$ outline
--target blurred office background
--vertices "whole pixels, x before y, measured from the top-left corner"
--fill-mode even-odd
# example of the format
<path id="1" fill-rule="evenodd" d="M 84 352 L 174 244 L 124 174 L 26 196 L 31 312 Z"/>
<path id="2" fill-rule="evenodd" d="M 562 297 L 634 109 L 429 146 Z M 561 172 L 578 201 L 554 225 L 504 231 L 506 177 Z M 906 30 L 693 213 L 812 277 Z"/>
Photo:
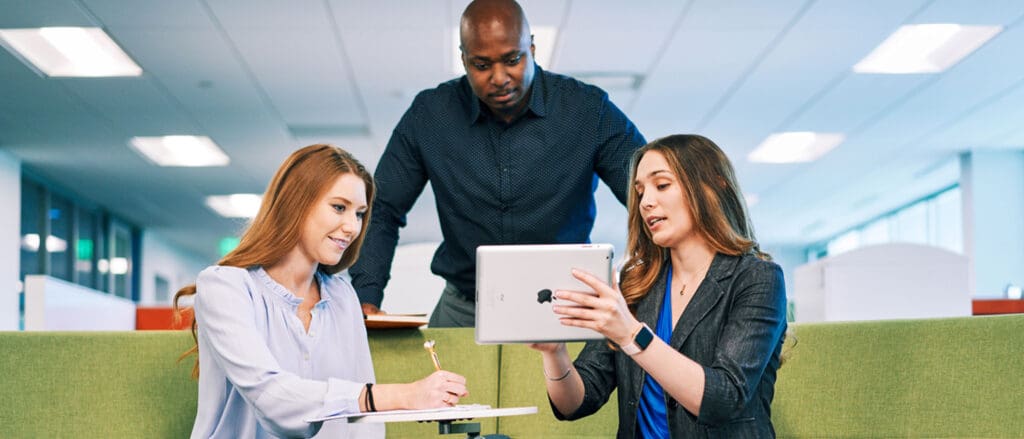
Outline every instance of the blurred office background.
<path id="1" fill-rule="evenodd" d="M 456 46 L 458 17 L 468 1 L 328 0 L 0 0 L 0 167 L 0 330 L 23 326 L 25 276 L 42 274 L 145 306 L 168 304 L 175 291 L 232 248 L 277 165 L 295 148 L 323 141 L 345 147 L 373 169 L 393 128 L 417 92 L 461 74 Z M 785 269 L 790 291 L 797 267 L 873 245 L 913 243 L 962 256 L 966 262 L 965 298 L 1019 298 L 1024 272 L 1024 4 L 1018 0 L 682 0 L 676 1 L 524 0 L 541 67 L 601 86 L 650 140 L 672 133 L 701 133 L 719 143 L 734 161 L 761 243 Z M 408 217 L 389 294 L 393 311 L 428 310 L 443 284 L 428 272 L 429 259 L 441 236 L 429 187 Z M 591 238 L 624 249 L 625 212 L 603 185 L 598 191 L 598 221 Z M 186 152 L 183 157 L 146 157 L 151 152 Z M 912 256 L 892 263 L 911 265 L 922 263 Z"/>

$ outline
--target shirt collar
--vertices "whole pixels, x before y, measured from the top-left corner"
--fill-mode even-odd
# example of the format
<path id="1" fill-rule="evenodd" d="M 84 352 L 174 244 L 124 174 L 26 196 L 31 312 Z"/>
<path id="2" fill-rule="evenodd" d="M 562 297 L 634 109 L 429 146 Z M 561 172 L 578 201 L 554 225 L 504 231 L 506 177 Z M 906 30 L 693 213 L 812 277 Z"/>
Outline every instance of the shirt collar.
<path id="1" fill-rule="evenodd" d="M 536 117 L 545 117 L 547 114 L 547 109 L 545 97 L 544 72 L 539 65 L 535 64 L 534 77 L 527 110 L 528 113 L 532 112 Z M 469 84 L 468 77 L 464 75 L 462 79 L 462 89 L 469 95 L 468 122 L 471 125 L 479 120 L 484 114 L 481 101 L 473 92 Z"/>
<path id="2" fill-rule="evenodd" d="M 296 306 L 302 303 L 302 299 L 297 296 L 274 280 L 269 275 L 262 266 L 256 266 L 256 274 L 264 283 L 269 289 L 286 302 Z M 327 285 L 329 276 L 317 270 L 315 276 L 319 286 L 320 292 L 320 300 L 317 305 L 327 302 L 331 300 L 331 294 Z"/>

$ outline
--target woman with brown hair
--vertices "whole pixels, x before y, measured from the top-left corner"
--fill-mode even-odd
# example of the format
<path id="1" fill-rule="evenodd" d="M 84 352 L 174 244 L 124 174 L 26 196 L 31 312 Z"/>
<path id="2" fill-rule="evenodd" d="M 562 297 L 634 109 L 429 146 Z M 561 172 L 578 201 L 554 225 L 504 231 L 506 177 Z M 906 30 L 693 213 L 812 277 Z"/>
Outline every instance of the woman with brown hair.
<path id="1" fill-rule="evenodd" d="M 467 394 L 464 377 L 442 370 L 409 384 L 374 384 L 375 378 L 360 306 L 351 284 L 335 274 L 351 266 L 358 257 L 369 218 L 374 191 L 373 178 L 358 161 L 342 149 L 328 145 L 312 145 L 294 152 L 279 168 L 265 192 L 261 208 L 235 250 L 200 274 L 195 285 L 181 289 L 174 298 L 175 308 L 182 297 L 194 296 L 195 321 L 192 328 L 197 345 L 186 354 L 198 353 L 194 373 L 199 379 L 198 407 L 192 438 L 256 438 L 279 437 L 384 437 L 380 424 L 349 424 L 345 422 L 306 422 L 324 416 L 380 410 L 433 408 L 453 405 Z"/>
<path id="2" fill-rule="evenodd" d="M 674 135 L 653 141 L 636 152 L 632 163 L 633 189 L 629 194 L 627 259 L 618 288 L 608 285 L 588 273 L 574 271 L 573 276 L 592 288 L 592 292 L 556 291 L 556 297 L 579 306 L 555 306 L 563 325 L 590 328 L 603 334 L 608 341 L 589 342 L 574 363 L 570 360 L 564 343 L 534 344 L 542 354 L 548 396 L 558 419 L 576 419 L 596 412 L 618 387 L 619 438 L 741 437 L 746 438 L 775 437 L 769 411 L 786 327 L 786 301 L 782 271 L 757 245 L 729 159 L 713 141 L 698 135 Z"/>

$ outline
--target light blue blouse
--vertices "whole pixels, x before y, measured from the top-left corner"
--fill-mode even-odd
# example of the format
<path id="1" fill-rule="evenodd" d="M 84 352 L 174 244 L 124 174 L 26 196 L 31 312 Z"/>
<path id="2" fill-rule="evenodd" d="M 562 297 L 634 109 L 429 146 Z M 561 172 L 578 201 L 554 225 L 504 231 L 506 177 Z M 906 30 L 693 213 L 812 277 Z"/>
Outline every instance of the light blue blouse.
<path id="1" fill-rule="evenodd" d="M 191 438 L 262 438 L 281 437 L 384 438 L 383 424 L 349 424 L 343 420 L 309 424 L 305 420 L 343 412 L 359 411 L 358 397 L 366 382 L 376 382 L 359 302 L 351 285 L 338 276 L 317 275 L 322 299 L 314 306 L 308 334 L 296 313 L 301 300 L 272 279 L 261 267 L 246 269 L 213 265 L 199 274 L 194 302 L 195 317 L 197 321 L 200 369 L 198 408 Z"/>

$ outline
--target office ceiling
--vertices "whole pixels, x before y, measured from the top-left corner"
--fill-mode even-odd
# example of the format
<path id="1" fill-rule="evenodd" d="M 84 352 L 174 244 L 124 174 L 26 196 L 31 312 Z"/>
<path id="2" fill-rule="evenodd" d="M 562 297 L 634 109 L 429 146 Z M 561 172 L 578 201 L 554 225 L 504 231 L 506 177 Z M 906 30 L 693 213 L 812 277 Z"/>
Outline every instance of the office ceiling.
<path id="1" fill-rule="evenodd" d="M 802 245 L 816 241 L 957 181 L 956 153 L 975 148 L 1021 148 L 1024 141 L 1024 31 L 1020 27 L 1024 5 L 1020 0 L 690 0 L 684 1 L 530 0 L 522 2 L 532 25 L 558 28 L 549 70 L 585 77 L 619 72 L 643 77 L 638 87 L 608 87 L 609 94 L 649 139 L 680 132 L 701 133 L 718 142 L 732 157 L 745 192 L 759 198 L 751 211 L 760 239 L 768 245 Z M 217 240 L 238 232 L 245 224 L 219 217 L 204 205 L 205 195 L 261 191 L 282 159 L 295 148 L 324 140 L 347 148 L 373 168 L 395 124 L 417 91 L 452 78 L 451 33 L 467 1 L 329 0 L 0 0 L 0 28 L 55 26 L 101 26 L 146 72 L 139 78 L 64 79 L 40 77 L 5 50 L 0 53 L 0 147 L 21 159 L 27 169 L 209 260 L 217 258 Z M 940 74 L 882 75 L 853 73 L 851 67 L 901 25 L 917 23 L 951 23 L 1006 26 L 1002 32 L 960 63 Z M 170 134 L 209 135 L 232 159 L 224 168 L 159 168 L 129 149 L 128 137 Z M 782 165 L 749 163 L 744 157 L 768 135 L 780 131 L 844 132 L 847 141 L 814 163 Z M 602 187 L 595 241 L 623 242 L 625 212 Z M 401 238 L 406 243 L 441 239 L 429 192 L 417 205 Z"/>

